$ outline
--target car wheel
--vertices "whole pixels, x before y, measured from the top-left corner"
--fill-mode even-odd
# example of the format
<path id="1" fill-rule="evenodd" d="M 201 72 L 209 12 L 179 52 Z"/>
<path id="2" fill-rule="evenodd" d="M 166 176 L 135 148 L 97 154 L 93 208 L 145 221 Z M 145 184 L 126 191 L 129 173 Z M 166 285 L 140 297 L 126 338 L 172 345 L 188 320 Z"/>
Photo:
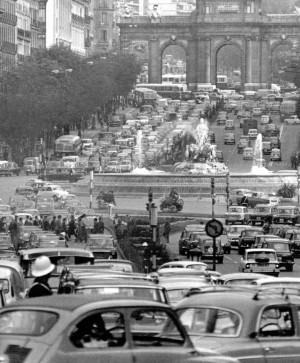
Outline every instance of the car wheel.
<path id="1" fill-rule="evenodd" d="M 286 271 L 288 272 L 292 272 L 293 270 L 293 265 L 289 265 L 287 266 L 286 267 Z"/>
<path id="2" fill-rule="evenodd" d="M 229 224 L 227 220 L 225 220 L 225 225 L 228 225 Z"/>
<path id="3" fill-rule="evenodd" d="M 221 264 L 223 264 L 223 257 L 222 257 L 218 259 L 218 263 Z"/>

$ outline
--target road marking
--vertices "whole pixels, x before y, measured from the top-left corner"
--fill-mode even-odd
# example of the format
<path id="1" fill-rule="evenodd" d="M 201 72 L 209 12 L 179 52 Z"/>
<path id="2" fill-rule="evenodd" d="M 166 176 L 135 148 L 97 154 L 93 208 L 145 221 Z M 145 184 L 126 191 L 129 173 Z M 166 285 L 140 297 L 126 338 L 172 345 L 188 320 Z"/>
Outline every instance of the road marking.
<path id="1" fill-rule="evenodd" d="M 282 124 L 280 128 L 279 140 L 280 139 L 281 141 L 283 131 L 284 129 L 284 124 Z"/>
<path id="2" fill-rule="evenodd" d="M 229 261 L 234 263 L 235 264 L 239 263 L 238 262 L 234 260 L 230 257 L 228 256 L 224 256 L 225 259 L 229 260 Z"/>

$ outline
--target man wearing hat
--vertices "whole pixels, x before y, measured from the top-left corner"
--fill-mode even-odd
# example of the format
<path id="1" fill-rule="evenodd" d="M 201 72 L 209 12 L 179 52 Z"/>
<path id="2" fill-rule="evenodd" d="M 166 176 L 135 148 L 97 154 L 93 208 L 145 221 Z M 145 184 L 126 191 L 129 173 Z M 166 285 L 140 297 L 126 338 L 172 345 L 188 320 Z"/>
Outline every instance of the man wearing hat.
<path id="1" fill-rule="evenodd" d="M 52 290 L 48 283 L 48 280 L 51 274 L 55 267 L 55 265 L 51 263 L 50 259 L 46 256 L 40 256 L 32 263 L 32 274 L 35 278 L 35 279 L 27 294 L 28 297 L 33 297 L 48 296 L 53 294 Z"/>

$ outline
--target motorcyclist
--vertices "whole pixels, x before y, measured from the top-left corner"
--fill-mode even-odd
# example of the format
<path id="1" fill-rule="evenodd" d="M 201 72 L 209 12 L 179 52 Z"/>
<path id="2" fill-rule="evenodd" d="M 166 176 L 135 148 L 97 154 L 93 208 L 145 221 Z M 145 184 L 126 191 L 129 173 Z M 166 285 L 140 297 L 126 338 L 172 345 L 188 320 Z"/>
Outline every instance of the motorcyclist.
<path id="1" fill-rule="evenodd" d="M 241 200 L 241 205 L 244 206 L 248 207 L 249 203 L 249 201 L 247 195 L 244 195 Z"/>
<path id="2" fill-rule="evenodd" d="M 174 202 L 177 202 L 178 198 L 179 200 L 179 195 L 177 191 L 175 190 L 177 189 L 172 188 L 174 189 L 171 189 L 169 196 Z"/>

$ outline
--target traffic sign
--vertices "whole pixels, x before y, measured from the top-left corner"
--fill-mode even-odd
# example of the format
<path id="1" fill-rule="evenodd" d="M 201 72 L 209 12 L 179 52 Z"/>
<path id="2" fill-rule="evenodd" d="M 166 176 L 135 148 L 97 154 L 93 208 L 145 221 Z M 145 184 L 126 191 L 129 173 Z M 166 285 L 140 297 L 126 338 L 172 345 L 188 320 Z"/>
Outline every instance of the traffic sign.
<path id="1" fill-rule="evenodd" d="M 215 219 L 212 219 L 208 221 L 205 226 L 205 230 L 207 235 L 213 238 L 221 236 L 223 233 L 223 225 L 220 221 Z"/>

